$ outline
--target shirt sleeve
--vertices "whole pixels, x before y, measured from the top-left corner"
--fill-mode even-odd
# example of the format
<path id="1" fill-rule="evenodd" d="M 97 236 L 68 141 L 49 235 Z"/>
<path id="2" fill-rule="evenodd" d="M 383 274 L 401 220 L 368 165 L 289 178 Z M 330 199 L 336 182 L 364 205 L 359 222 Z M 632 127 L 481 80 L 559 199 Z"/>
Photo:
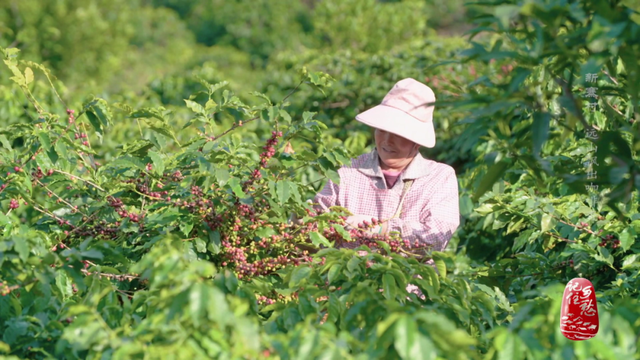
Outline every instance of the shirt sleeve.
<path id="1" fill-rule="evenodd" d="M 425 208 L 422 210 L 421 221 L 408 221 L 398 218 L 391 219 L 388 223 L 388 231 L 399 231 L 404 239 L 409 240 L 413 247 L 430 247 L 430 250 L 437 251 L 443 251 L 446 247 L 449 241 L 460 224 L 459 206 L 458 185 L 457 178 L 454 170 L 450 168 L 449 173 L 444 179 L 439 191 L 435 192 Z"/>
<path id="2" fill-rule="evenodd" d="M 328 181 L 322 190 L 315 196 L 314 201 L 316 210 L 320 212 L 325 212 L 329 211 L 329 208 L 337 205 L 338 199 L 339 190 L 339 186 L 329 179 Z"/>

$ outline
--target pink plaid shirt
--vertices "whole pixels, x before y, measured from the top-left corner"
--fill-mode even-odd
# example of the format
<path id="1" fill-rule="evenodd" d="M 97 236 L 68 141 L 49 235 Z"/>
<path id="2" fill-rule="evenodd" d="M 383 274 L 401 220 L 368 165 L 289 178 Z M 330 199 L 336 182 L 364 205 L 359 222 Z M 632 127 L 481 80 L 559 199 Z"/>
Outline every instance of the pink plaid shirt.
<path id="1" fill-rule="evenodd" d="M 427 159 L 418 154 L 400 176 L 392 188 L 388 189 L 379 163 L 377 152 L 375 148 L 371 153 L 364 154 L 353 160 L 351 166 L 345 166 L 339 169 L 340 186 L 330 180 L 315 198 L 318 210 L 327 211 L 330 206 L 343 206 L 356 215 L 363 215 L 382 220 L 390 219 L 395 213 L 399 204 L 405 180 L 415 179 L 405 198 L 401 216 L 388 221 L 388 231 L 399 231 L 404 239 L 410 240 L 412 247 L 421 247 L 428 246 L 435 251 L 443 251 L 460 223 L 458 189 L 457 177 L 453 168 L 448 165 Z M 355 248 L 361 244 L 349 243 L 349 248 Z"/>

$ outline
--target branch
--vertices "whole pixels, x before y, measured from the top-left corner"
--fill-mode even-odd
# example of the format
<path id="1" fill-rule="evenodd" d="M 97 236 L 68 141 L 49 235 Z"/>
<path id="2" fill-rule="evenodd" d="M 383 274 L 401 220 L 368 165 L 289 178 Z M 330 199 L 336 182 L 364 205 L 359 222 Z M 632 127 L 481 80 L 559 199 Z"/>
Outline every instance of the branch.
<path id="1" fill-rule="evenodd" d="M 82 268 L 81 272 L 87 276 L 92 275 L 96 275 L 100 278 L 104 276 L 105 277 L 111 279 L 115 279 L 119 281 L 127 281 L 125 280 L 131 281 L 139 278 L 139 276 L 129 275 L 126 274 L 122 275 L 113 274 L 97 272 L 90 272 Z"/>
<path id="2" fill-rule="evenodd" d="M 89 184 L 102 191 L 105 192 L 105 190 L 98 185 L 88 180 L 81 178 L 77 176 L 61 170 L 57 170 L 57 169 L 53 171 L 55 172 L 69 176 L 73 178 L 84 182 Z"/>
<path id="3" fill-rule="evenodd" d="M 44 184 L 40 181 L 41 180 L 36 179 L 36 182 L 43 187 L 50 193 L 56 197 L 59 200 L 71 208 L 72 211 L 76 211 L 80 213 L 84 216 L 88 216 L 87 215 L 78 210 L 77 207 L 68 202 L 64 199 L 51 190 Z"/>
<path id="4" fill-rule="evenodd" d="M 217 140 L 223 136 L 224 136 L 238 127 L 240 127 L 241 126 L 237 124 L 239 123 L 234 123 L 231 128 L 228 129 L 218 136 L 215 137 L 215 140 Z M 261 117 L 257 116 L 255 117 L 243 122 L 243 124 L 245 124 L 259 119 Z"/>
<path id="5" fill-rule="evenodd" d="M 618 81 L 610 75 L 607 71 L 608 70 L 602 70 L 604 74 L 608 76 L 609 78 L 615 85 L 619 85 Z"/>

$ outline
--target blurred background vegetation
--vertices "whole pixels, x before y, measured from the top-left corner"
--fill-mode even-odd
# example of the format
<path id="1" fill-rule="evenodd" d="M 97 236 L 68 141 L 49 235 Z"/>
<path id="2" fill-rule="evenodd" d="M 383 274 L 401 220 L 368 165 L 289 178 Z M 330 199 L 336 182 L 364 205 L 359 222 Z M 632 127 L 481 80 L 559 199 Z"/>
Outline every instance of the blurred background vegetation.
<path id="1" fill-rule="evenodd" d="M 198 68 L 208 68 L 215 76 L 229 80 L 239 90 L 259 88 L 273 59 L 284 53 L 300 55 L 312 51 L 325 54 L 342 50 L 372 55 L 390 53 L 416 42 L 424 41 L 426 35 L 437 36 L 460 34 L 465 30 L 464 23 L 465 9 L 462 1 L 436 2 L 429 0 L 326 0 L 236 1 L 214 0 L 75 0 L 53 1 L 29 0 L 0 0 L 0 46 L 21 48 L 24 59 L 45 63 L 71 90 L 93 91 L 105 95 L 126 91 L 140 91 L 157 79 L 186 75 Z"/>
<path id="2" fill-rule="evenodd" d="M 228 81 L 227 88 L 248 104 L 262 101 L 249 93 L 257 90 L 276 100 L 281 99 L 297 85 L 299 71 L 305 66 L 314 71 L 325 71 L 337 80 L 325 96 L 312 89 L 302 89 L 302 94 L 290 99 L 292 116 L 301 115 L 303 111 L 315 111 L 331 128 L 326 135 L 326 141 L 337 145 L 346 140 L 349 151 L 360 153 L 371 144 L 371 134 L 365 126 L 353 121 L 354 115 L 378 103 L 395 82 L 405 77 L 412 77 L 428 83 L 439 93 L 457 89 L 450 83 L 470 76 L 467 67 L 443 68 L 427 71 L 427 67 L 455 55 L 467 46 L 461 35 L 474 26 L 466 18 L 474 8 L 459 0 L 440 2 L 429 0 L 266 0 L 244 1 L 210 0 L 183 1 L 179 0 L 0 0 L 0 47 L 19 47 L 22 59 L 44 64 L 60 82 L 56 86 L 67 107 L 76 108 L 91 94 L 104 98 L 110 103 L 125 103 L 131 106 L 161 106 L 174 110 L 177 124 L 185 123 L 191 115 L 183 111 L 184 99 L 204 89 L 200 79 L 213 83 Z M 425 149 L 425 154 L 461 166 L 468 157 L 450 152 L 453 145 L 447 142 L 454 134 L 448 131 L 457 118 L 448 117 L 446 109 L 440 108 L 438 124 L 444 131 L 437 149 Z M 0 125 L 28 120 L 26 113 L 15 112 L 21 96 L 6 96 L 5 106 L 0 105 Z M 0 74 L 0 94 L 10 91 L 9 73 L 3 70 Z M 49 88 L 38 89 L 37 81 L 33 87 L 36 94 L 53 100 L 56 96 Z M 138 128 L 116 127 L 113 132 L 128 132 Z M 294 148 L 316 145 L 297 142 Z M 106 144 L 102 151 L 114 148 L 115 144 Z"/>

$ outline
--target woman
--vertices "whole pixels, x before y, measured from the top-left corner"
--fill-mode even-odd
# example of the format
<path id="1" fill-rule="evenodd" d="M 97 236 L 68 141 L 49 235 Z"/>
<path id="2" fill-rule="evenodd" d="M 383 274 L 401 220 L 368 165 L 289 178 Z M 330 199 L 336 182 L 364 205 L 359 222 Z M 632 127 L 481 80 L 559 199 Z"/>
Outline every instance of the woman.
<path id="1" fill-rule="evenodd" d="M 374 228 L 370 232 L 384 234 L 398 230 L 404 240 L 409 240 L 412 248 L 422 248 L 435 251 L 443 251 L 460 223 L 459 213 L 458 185 L 455 171 L 448 165 L 423 158 L 419 152 L 420 146 L 435 147 L 435 136 L 433 118 L 435 95 L 429 87 L 409 77 L 396 83 L 380 104 L 356 116 L 356 120 L 375 128 L 375 150 L 352 160 L 352 165 L 343 167 L 338 171 L 340 178 L 339 186 L 330 180 L 315 198 L 318 210 L 325 211 L 332 206 L 342 206 L 354 214 L 347 219 L 347 223 L 354 227 L 373 218 L 383 222 Z M 355 242 L 343 245 L 352 248 L 361 245 Z"/>

